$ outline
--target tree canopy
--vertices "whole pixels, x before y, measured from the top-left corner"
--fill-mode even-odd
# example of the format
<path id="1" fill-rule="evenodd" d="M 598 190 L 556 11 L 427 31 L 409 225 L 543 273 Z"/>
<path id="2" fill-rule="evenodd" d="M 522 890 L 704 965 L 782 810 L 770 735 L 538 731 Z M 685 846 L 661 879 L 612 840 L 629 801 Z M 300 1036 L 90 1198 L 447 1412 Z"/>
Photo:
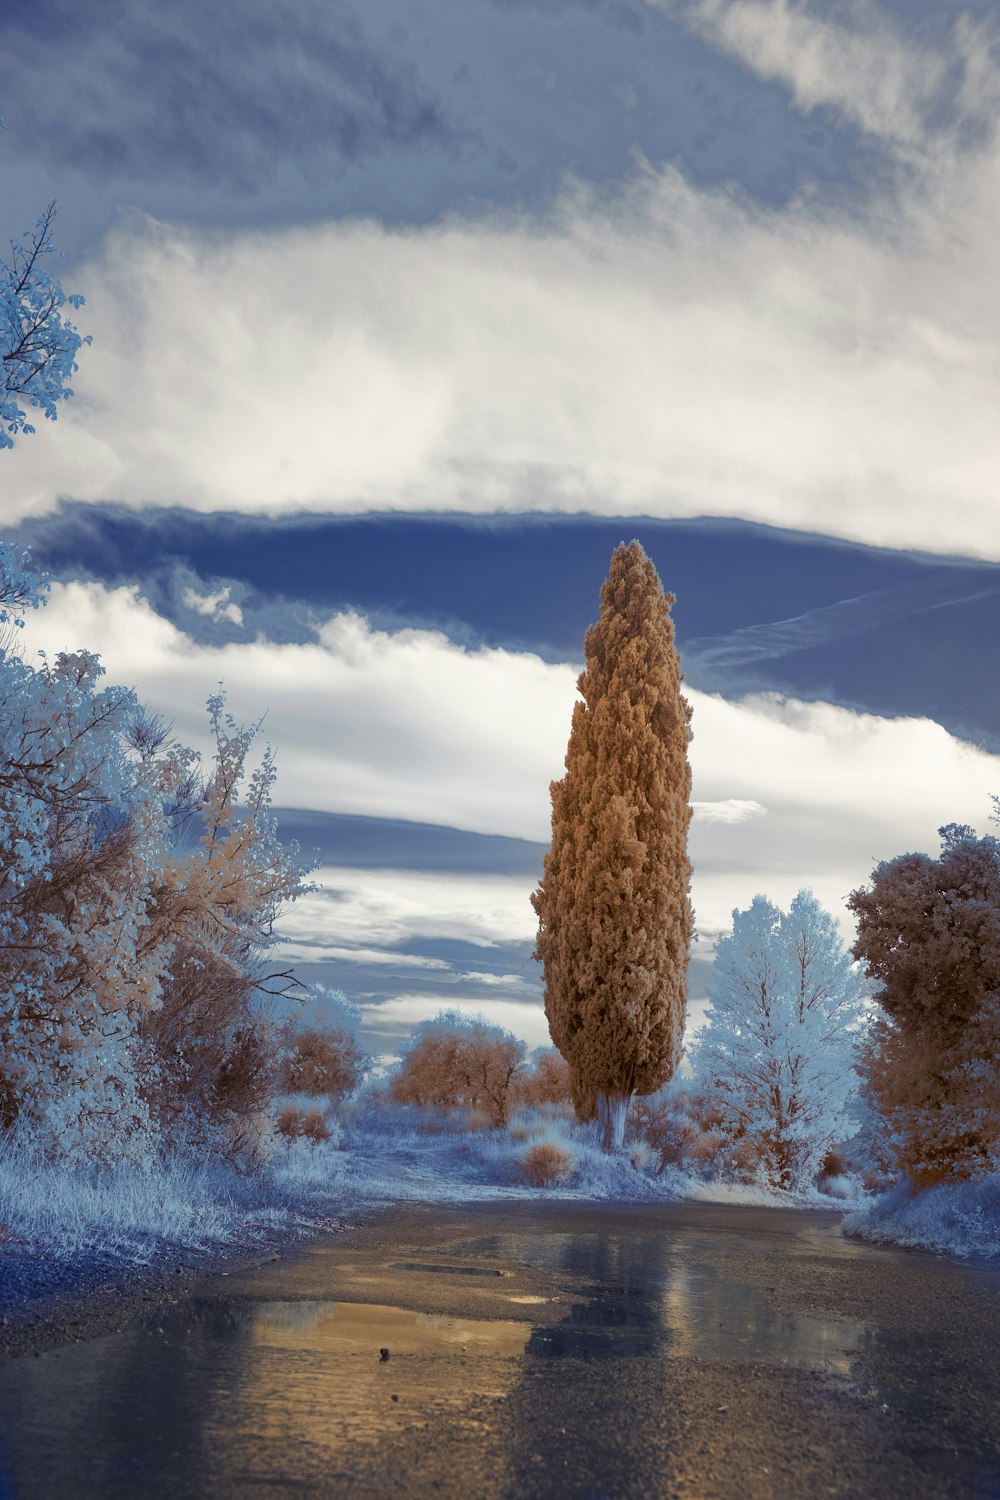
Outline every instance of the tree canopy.
<path id="1" fill-rule="evenodd" d="M 876 995 L 882 1014 L 875 1023 L 863 1063 L 871 1097 L 891 1128 L 897 1162 L 916 1186 L 968 1175 L 1000 1166 L 1000 920 L 1000 840 L 990 835 L 979 839 L 971 827 L 952 824 L 939 829 L 942 845 L 940 858 L 910 852 L 875 866 L 869 885 L 852 891 L 847 903 L 859 918 L 855 953 L 878 986 Z"/>

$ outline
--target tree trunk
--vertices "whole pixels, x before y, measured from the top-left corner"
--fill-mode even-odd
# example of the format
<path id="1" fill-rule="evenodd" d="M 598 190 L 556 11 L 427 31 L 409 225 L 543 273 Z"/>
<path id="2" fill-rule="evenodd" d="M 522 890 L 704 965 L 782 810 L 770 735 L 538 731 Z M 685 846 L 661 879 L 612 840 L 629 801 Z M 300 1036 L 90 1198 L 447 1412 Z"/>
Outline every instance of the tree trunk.
<path id="1" fill-rule="evenodd" d="M 632 1095 L 632 1091 L 608 1091 L 600 1090 L 597 1095 L 597 1117 L 600 1125 L 602 1150 L 610 1154 L 619 1152 L 623 1149 L 627 1117 Z"/>

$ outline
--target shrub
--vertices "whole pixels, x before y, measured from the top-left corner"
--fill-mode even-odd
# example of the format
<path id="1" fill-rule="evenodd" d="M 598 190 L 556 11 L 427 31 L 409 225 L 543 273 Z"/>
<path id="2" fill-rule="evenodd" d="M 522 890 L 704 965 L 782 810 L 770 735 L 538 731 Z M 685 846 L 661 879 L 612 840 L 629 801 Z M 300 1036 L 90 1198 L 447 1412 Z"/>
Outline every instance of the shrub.
<path id="1" fill-rule="evenodd" d="M 842 1152 L 835 1148 L 830 1148 L 826 1153 L 820 1165 L 818 1176 L 821 1181 L 826 1179 L 845 1176 L 848 1170 L 848 1161 Z"/>
<path id="2" fill-rule="evenodd" d="M 449 1109 L 462 1109 L 470 1114 L 483 1113 L 494 1128 L 506 1126 L 515 1097 L 516 1085 L 523 1072 L 526 1047 L 522 1041 L 478 1016 L 469 1018 L 455 1012 L 445 1012 L 418 1027 L 389 1086 L 394 1103 Z"/>
<path id="3" fill-rule="evenodd" d="M 536 1053 L 531 1068 L 517 1080 L 516 1091 L 518 1107 L 535 1108 L 544 1105 L 570 1105 L 572 1101 L 571 1074 L 568 1064 L 555 1048 L 547 1048 Z"/>
<path id="4" fill-rule="evenodd" d="M 343 1030 L 307 1029 L 289 1034 L 289 1048 L 281 1072 L 281 1085 L 286 1093 L 301 1093 L 328 1098 L 337 1104 L 356 1089 L 364 1075 L 366 1059 L 355 1039 Z"/>
<path id="5" fill-rule="evenodd" d="M 949 824 L 939 829 L 943 847 L 939 859 L 912 852 L 875 866 L 869 885 L 852 892 L 846 904 L 859 917 L 855 952 L 879 987 L 876 997 L 881 1008 L 861 1057 L 867 1100 L 882 1118 L 896 1163 L 915 1190 L 995 1171 L 1000 1159 L 1000 925 L 1000 839 L 976 836 L 970 826 Z"/>
<path id="6" fill-rule="evenodd" d="M 330 1139 L 331 1133 L 321 1110 L 303 1111 L 293 1107 L 287 1107 L 280 1112 L 277 1121 L 277 1129 L 280 1134 L 289 1139 L 305 1138 L 316 1142 Z"/>
<path id="7" fill-rule="evenodd" d="M 725 1119 L 724 1107 L 718 1098 L 684 1084 L 675 1084 L 668 1089 L 634 1102 L 629 1124 L 628 1139 L 647 1148 L 655 1155 L 657 1176 L 670 1168 L 704 1177 L 721 1177 L 751 1183 L 762 1167 L 761 1142 Z"/>
<path id="8" fill-rule="evenodd" d="M 522 1158 L 520 1175 L 522 1180 L 532 1186 L 543 1188 L 566 1182 L 573 1175 L 574 1163 L 570 1154 L 555 1144 L 540 1142 L 530 1147 Z"/>

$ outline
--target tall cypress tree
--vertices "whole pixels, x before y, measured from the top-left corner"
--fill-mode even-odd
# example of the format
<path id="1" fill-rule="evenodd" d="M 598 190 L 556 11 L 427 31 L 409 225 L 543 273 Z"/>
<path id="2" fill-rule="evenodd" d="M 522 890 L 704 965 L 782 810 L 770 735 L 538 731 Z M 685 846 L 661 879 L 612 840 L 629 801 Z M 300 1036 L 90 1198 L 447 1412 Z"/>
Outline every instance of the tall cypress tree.
<path id="1" fill-rule="evenodd" d="M 690 708 L 680 691 L 682 678 L 669 611 L 675 596 L 665 594 L 655 568 L 638 541 L 616 548 L 601 594 L 600 617 L 585 636 L 585 669 L 577 682 L 583 701 L 575 703 L 563 779 L 552 784 L 552 843 L 541 884 L 531 897 L 540 924 L 535 955 L 544 965 L 546 1015 L 554 1043 L 570 1065 L 578 1115 L 601 1120 L 605 1150 L 620 1149 L 631 1095 L 651 1093 L 671 1077 L 679 1057 L 686 1002 L 686 973 L 693 918 L 689 897 L 691 867 L 687 855 L 691 778 L 688 757 Z"/>

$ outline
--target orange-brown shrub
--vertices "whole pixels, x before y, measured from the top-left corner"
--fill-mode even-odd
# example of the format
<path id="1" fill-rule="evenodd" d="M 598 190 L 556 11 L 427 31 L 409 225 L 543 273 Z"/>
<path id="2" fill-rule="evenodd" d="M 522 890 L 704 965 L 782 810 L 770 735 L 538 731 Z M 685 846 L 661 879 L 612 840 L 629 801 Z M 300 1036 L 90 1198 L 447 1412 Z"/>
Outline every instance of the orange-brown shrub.
<path id="1" fill-rule="evenodd" d="M 524 1068 L 525 1043 L 478 1018 L 470 1020 L 455 1013 L 445 1013 L 417 1029 L 415 1039 L 404 1055 L 389 1088 L 395 1103 L 484 1113 L 493 1127 L 506 1126 L 515 1097 L 516 1085 Z"/>
<path id="2" fill-rule="evenodd" d="M 139 1033 L 145 1061 L 142 1090 L 153 1117 L 169 1140 L 175 1128 L 233 1154 L 255 1150 L 278 1082 L 281 1036 L 269 1013 L 274 1000 L 291 984 L 288 974 L 268 972 L 267 958 L 276 914 L 302 891 L 302 876 L 279 841 L 269 802 L 276 771 L 268 750 L 260 767 L 248 776 L 248 761 L 258 727 L 242 728 L 226 713 L 221 693 L 209 699 L 209 716 L 215 744 L 213 768 L 202 785 L 193 775 L 191 754 L 174 747 L 160 757 L 156 735 L 148 745 L 137 744 L 149 785 L 161 800 L 189 802 L 185 816 L 198 816 L 202 832 L 196 846 L 186 850 L 180 841 L 166 850 L 154 889 L 147 941 L 168 944 L 171 957 L 161 985 L 159 1006 L 140 1017 Z"/>
<path id="3" fill-rule="evenodd" d="M 339 1103 L 358 1086 L 364 1072 L 364 1056 L 355 1039 L 340 1029 L 322 1030 L 313 1028 L 293 1033 L 290 1038 L 290 1049 L 282 1066 L 281 1083 L 284 1092 L 326 1097 Z"/>
<path id="4" fill-rule="evenodd" d="M 848 1169 L 848 1162 L 843 1153 L 834 1148 L 830 1148 L 823 1157 L 820 1166 L 818 1176 L 820 1180 L 826 1180 L 831 1178 L 845 1175 Z"/>
<path id="5" fill-rule="evenodd" d="M 330 1132 L 321 1110 L 301 1111 L 291 1106 L 281 1111 L 276 1122 L 277 1131 L 288 1139 L 306 1138 L 316 1142 L 330 1139 Z"/>
<path id="6" fill-rule="evenodd" d="M 883 1120 L 896 1161 L 915 1190 L 995 1169 L 1000 1156 L 1000 840 L 980 837 L 963 824 L 941 827 L 942 851 L 938 859 L 912 852 L 875 866 L 869 885 L 852 892 L 846 904 L 858 916 L 858 935 L 853 952 L 880 986 L 876 997 L 883 1011 L 871 1027 L 860 1058 L 867 1096 Z"/>
<path id="7" fill-rule="evenodd" d="M 656 1153 L 658 1174 L 671 1167 L 704 1175 L 719 1173 L 741 1180 L 752 1180 L 760 1163 L 760 1148 L 746 1134 L 726 1128 L 720 1103 L 709 1094 L 697 1093 L 687 1088 L 675 1088 L 670 1091 L 634 1101 L 629 1121 L 628 1139 L 648 1145 Z"/>
<path id="8" fill-rule="evenodd" d="M 571 1075 L 569 1065 L 556 1049 L 552 1048 L 540 1053 L 529 1070 L 516 1081 L 516 1101 L 518 1106 L 528 1109 L 546 1105 L 572 1104 Z"/>
<path id="9" fill-rule="evenodd" d="M 546 1187 L 565 1182 L 571 1177 L 574 1167 L 573 1159 L 565 1150 L 552 1143 L 541 1142 L 530 1147 L 522 1159 L 520 1175 L 523 1181 L 532 1186 L 539 1187 Z"/>

